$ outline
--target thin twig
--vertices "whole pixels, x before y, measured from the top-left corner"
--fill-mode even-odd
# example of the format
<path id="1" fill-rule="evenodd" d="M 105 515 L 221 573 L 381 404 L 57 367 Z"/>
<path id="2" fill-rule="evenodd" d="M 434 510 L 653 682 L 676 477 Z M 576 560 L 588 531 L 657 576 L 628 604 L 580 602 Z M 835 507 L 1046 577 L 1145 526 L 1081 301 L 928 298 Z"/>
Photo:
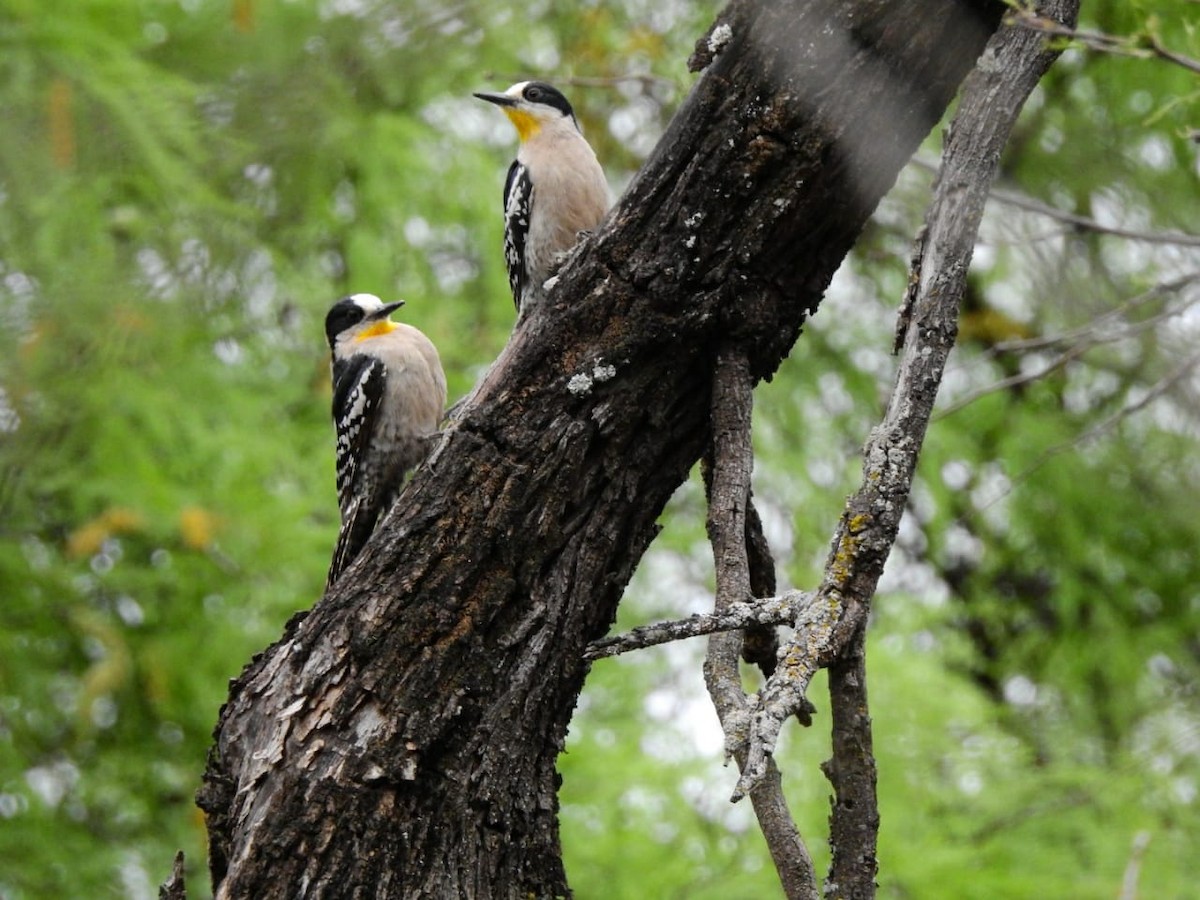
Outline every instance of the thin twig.
<path id="1" fill-rule="evenodd" d="M 1018 9 L 1011 12 L 1006 19 L 1008 23 L 1046 35 L 1066 38 L 1090 49 L 1137 58 L 1159 58 L 1200 74 L 1200 61 L 1171 50 L 1163 45 L 1157 35 L 1148 33 L 1138 35 L 1124 36 L 1073 28 L 1029 10 Z"/>
<path id="2" fill-rule="evenodd" d="M 989 348 L 989 354 L 995 356 L 1005 353 L 1029 352 L 1064 347 L 1063 351 L 1044 365 L 1032 371 L 1017 373 L 981 387 L 947 405 L 939 411 L 935 421 L 941 421 L 991 394 L 1037 381 L 1065 367 L 1096 347 L 1134 338 L 1145 331 L 1186 312 L 1193 304 L 1193 300 L 1167 309 L 1159 313 L 1107 333 L 1102 333 L 1102 328 L 1112 320 L 1152 299 L 1175 291 L 1200 278 L 1200 273 L 1193 273 L 1174 280 L 1158 285 L 1072 331 L 1041 337 L 1000 342 Z"/>
<path id="3" fill-rule="evenodd" d="M 1075 438 L 1056 445 L 1046 450 L 1032 463 L 1012 479 L 1009 489 L 1027 479 L 1032 473 L 1055 457 L 1104 435 L 1163 395 L 1200 366 L 1200 351 L 1185 358 L 1174 370 L 1157 382 L 1139 399 L 1123 407 Z M 1007 491 L 999 495 L 997 500 L 1006 495 Z"/>
<path id="4" fill-rule="evenodd" d="M 790 591 L 778 596 L 730 603 L 723 613 L 697 614 L 684 619 L 660 622 L 636 627 L 627 632 L 595 641 L 588 645 L 584 654 L 585 659 L 598 660 L 675 641 L 727 631 L 738 631 L 754 625 L 777 626 L 794 622 L 801 607 L 812 600 L 811 592 Z"/>
<path id="5" fill-rule="evenodd" d="M 1151 231 L 1104 224 L 1093 218 L 1065 211 L 1017 192 L 1001 188 L 994 188 L 991 192 L 991 198 L 1007 205 L 1049 217 L 1080 230 L 1104 234 L 1140 242 L 1195 247 L 1200 247 L 1200 235 L 1174 231 Z"/>
<path id="6" fill-rule="evenodd" d="M 1125 406 L 1078 436 L 1057 444 L 1044 451 L 1029 465 L 1010 479 L 1008 485 L 985 505 L 990 506 L 1001 501 L 1040 468 L 1056 457 L 1103 435 L 1146 407 L 1181 381 L 1200 365 L 1200 352 L 1188 357 L 1168 375 L 1157 382 L 1138 400 Z"/>
<path id="7" fill-rule="evenodd" d="M 1017 191 L 993 186 L 989 193 L 989 199 L 1010 206 L 1047 217 L 1078 230 L 1108 235 L 1138 242 L 1193 247 L 1200 247 L 1200 235 L 1176 231 L 1154 231 L 1104 224 L 1093 218 L 1063 210 Z M 939 170 L 939 162 L 924 155 L 917 155 L 910 160 L 914 167 L 933 173 Z"/>
<path id="8" fill-rule="evenodd" d="M 948 417 L 984 397 L 997 392 L 1013 388 L 1045 378 L 1082 356 L 1093 346 L 1085 342 L 1081 342 L 1068 348 L 1041 367 L 1033 371 L 1017 373 L 994 382 L 955 401 L 939 412 L 938 420 Z"/>
<path id="9" fill-rule="evenodd" d="M 1185 312 L 1200 298 L 1164 310 L 1160 313 L 1124 326 L 1120 331 L 1100 335 L 1101 328 L 1113 321 L 1117 320 L 1141 306 L 1164 295 L 1175 293 L 1194 282 L 1200 281 L 1200 272 L 1191 272 L 1173 279 L 1159 283 L 1071 331 L 1056 334 L 997 342 L 991 349 L 993 353 L 1021 353 L 1077 344 L 1085 340 L 1092 346 L 1109 343 L 1135 336 L 1147 327 L 1151 327 Z"/>
<path id="10" fill-rule="evenodd" d="M 1122 878 L 1121 889 L 1117 900 L 1137 900 L 1141 868 L 1145 854 L 1151 840 L 1152 834 L 1146 830 L 1139 830 L 1135 834 L 1133 839 L 1130 854 Z"/>

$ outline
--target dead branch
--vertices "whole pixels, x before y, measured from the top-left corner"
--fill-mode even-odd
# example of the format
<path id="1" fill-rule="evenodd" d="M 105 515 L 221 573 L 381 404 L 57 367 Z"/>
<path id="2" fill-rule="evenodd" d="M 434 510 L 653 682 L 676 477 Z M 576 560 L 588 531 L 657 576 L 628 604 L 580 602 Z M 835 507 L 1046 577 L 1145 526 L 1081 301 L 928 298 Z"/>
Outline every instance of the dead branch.
<path id="1" fill-rule="evenodd" d="M 957 334 L 957 316 L 978 226 L 1003 147 L 1023 103 L 1059 52 L 1046 47 L 1038 33 L 1007 27 L 993 36 L 964 88 L 962 102 L 954 120 L 926 222 L 924 242 L 914 268 L 917 286 L 895 388 L 882 422 L 873 431 L 864 452 L 864 477 L 859 490 L 849 499 L 837 527 L 817 600 L 802 613 L 776 674 L 767 682 L 751 715 L 747 763 L 734 795 L 735 800 L 751 790 L 767 771 L 783 722 L 805 706 L 807 687 L 816 671 L 838 659 L 863 624 L 884 563 L 893 545 L 945 365 Z M 1040 13 L 1072 26 L 1078 9 L 1078 0 L 1050 0 Z"/>
<path id="2" fill-rule="evenodd" d="M 1200 235 L 1171 230 L 1161 231 L 1141 229 L 1104 224 L 1094 218 L 1063 210 L 1023 193 L 1009 189 L 993 186 L 989 193 L 989 199 L 1006 205 L 1052 219 L 1079 231 L 1101 234 L 1139 242 L 1191 247 L 1200 247 Z M 912 166 L 935 174 L 939 167 L 938 161 L 918 154 L 911 160 Z"/>
<path id="3" fill-rule="evenodd" d="M 1036 460 L 1012 479 L 1012 484 L 1018 484 L 1055 457 L 1109 433 L 1130 417 L 1141 411 L 1190 376 L 1200 365 L 1200 353 L 1195 353 L 1186 357 L 1169 373 L 1158 381 L 1136 400 L 1124 406 L 1080 435 L 1051 447 L 1038 456 Z"/>
<path id="4" fill-rule="evenodd" d="M 1089 347 L 1112 343 L 1138 336 L 1143 331 L 1183 314 L 1200 300 L 1200 296 L 1166 308 L 1160 312 L 1131 323 L 1124 318 L 1128 313 L 1164 296 L 1180 292 L 1186 287 L 1200 280 L 1200 272 L 1194 271 L 1155 285 L 1078 327 L 1062 333 L 999 342 L 989 349 L 993 354 L 1020 353 L 1065 347 L 1085 341 Z"/>
<path id="5" fill-rule="evenodd" d="M 713 549 L 716 583 L 715 612 L 722 615 L 736 602 L 744 602 L 750 598 L 750 568 L 746 542 L 746 516 L 753 459 L 750 437 L 754 383 L 745 351 L 726 347 L 719 353 L 713 382 L 711 474 L 707 526 Z M 815 900 L 819 897 L 812 861 L 787 807 L 778 770 L 771 764 L 750 793 L 751 801 L 787 897 Z M 725 631 L 711 636 L 704 668 L 705 682 L 726 736 L 726 753 L 743 766 L 748 703 L 741 686 L 739 663 L 742 646 L 742 633 Z"/>
<path id="6" fill-rule="evenodd" d="M 825 886 L 825 896 L 863 898 L 873 897 L 878 866 L 876 851 L 880 818 L 876 793 L 877 773 L 868 703 L 865 662 L 866 650 L 866 625 L 865 621 L 853 637 L 845 653 L 828 668 L 831 715 L 831 755 L 821 768 L 835 790 L 830 817 L 830 845 L 833 849 L 830 871 Z"/>
<path id="7" fill-rule="evenodd" d="M 636 627 L 625 633 L 597 640 L 588 645 L 584 655 L 587 660 L 598 660 L 675 641 L 727 631 L 741 631 L 753 625 L 776 626 L 794 622 L 801 607 L 812 600 L 813 595 L 807 592 L 789 591 L 776 597 L 730 602 L 723 613 L 697 614 L 684 619 L 661 622 Z"/>

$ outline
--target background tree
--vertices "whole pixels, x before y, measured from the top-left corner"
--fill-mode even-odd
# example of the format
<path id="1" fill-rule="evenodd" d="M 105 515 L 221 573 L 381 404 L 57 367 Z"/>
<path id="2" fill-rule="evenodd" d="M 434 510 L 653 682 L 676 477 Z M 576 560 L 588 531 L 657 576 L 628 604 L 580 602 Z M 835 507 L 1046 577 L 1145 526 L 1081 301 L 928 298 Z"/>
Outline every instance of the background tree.
<path id="1" fill-rule="evenodd" d="M 335 525 L 319 316 L 348 288 L 403 292 L 414 320 L 437 339 L 461 395 L 505 341 L 511 314 L 503 289 L 495 202 L 511 136 L 469 109 L 486 67 L 501 85 L 524 73 L 638 77 L 605 86 L 567 85 L 619 190 L 690 81 L 679 65 L 712 12 L 569 9 L 518 22 L 484 4 L 432 9 L 396 4 L 130 8 L 102 3 L 56 8 L 10 2 L 3 11 L 2 328 L 0 616 L 0 889 L 9 895 L 148 896 L 176 845 L 199 861 L 202 829 L 190 802 L 225 681 L 318 591 Z M 1195 660 L 1195 384 L 1190 372 L 1196 268 L 1195 231 L 1194 74 L 1172 63 L 1072 49 L 1032 99 L 975 256 L 976 306 L 950 374 L 948 412 L 935 425 L 872 626 L 872 680 L 883 818 L 882 891 L 957 896 L 966 882 L 995 894 L 1065 893 L 1109 897 L 1130 871 L 1147 895 L 1183 896 L 1191 887 L 1183 862 L 1196 837 Z M 579 894 L 764 895 L 776 881 L 742 807 L 726 805 L 734 774 L 724 769 L 691 644 L 595 664 L 561 760 L 566 867 Z M 812 585 L 891 365 L 885 350 L 929 176 L 919 164 L 904 173 L 835 282 L 794 357 L 757 394 L 755 490 L 785 585 Z M 695 611 L 712 598 L 698 480 L 682 487 L 661 517 L 665 529 L 628 590 L 617 628 Z M 1199 55 L 1186 29 L 1187 3 L 1157 4 L 1153 21 L 1136 5 L 1091 3 L 1081 27 Z M 786 784 L 806 834 L 820 834 L 827 784 L 817 777 Z M 816 734 L 780 748 L 797 770 L 824 755 Z"/>

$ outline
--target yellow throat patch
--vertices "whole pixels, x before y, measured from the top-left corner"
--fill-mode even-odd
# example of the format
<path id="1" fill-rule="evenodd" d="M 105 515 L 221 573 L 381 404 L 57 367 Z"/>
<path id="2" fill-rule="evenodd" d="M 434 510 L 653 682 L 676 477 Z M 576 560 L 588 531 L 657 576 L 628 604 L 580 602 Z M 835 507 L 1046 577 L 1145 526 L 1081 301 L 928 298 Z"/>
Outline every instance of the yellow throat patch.
<path id="1" fill-rule="evenodd" d="M 510 108 L 504 108 L 504 112 L 517 129 L 520 140 L 523 142 L 537 134 L 541 127 L 540 123 L 534 116 L 527 112 Z"/>
<path id="2" fill-rule="evenodd" d="M 398 326 L 390 320 L 385 319 L 374 323 L 363 330 L 355 337 L 355 341 L 363 341 L 370 338 L 387 334 L 395 330 Z"/>

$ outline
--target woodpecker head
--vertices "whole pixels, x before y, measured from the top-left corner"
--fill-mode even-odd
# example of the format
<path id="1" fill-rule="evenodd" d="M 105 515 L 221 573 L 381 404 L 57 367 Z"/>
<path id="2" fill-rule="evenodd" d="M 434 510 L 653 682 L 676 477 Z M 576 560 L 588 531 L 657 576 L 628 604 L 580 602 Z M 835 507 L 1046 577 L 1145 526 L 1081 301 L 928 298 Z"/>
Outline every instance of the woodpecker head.
<path id="1" fill-rule="evenodd" d="M 388 318 L 392 312 L 405 304 L 403 300 L 385 304 L 376 295 L 360 293 L 342 298 L 333 305 L 327 314 L 325 322 L 326 334 L 331 350 L 336 350 L 339 344 L 348 345 L 390 332 L 399 327 Z"/>
<path id="2" fill-rule="evenodd" d="M 515 126 L 522 142 L 529 140 L 547 128 L 553 129 L 568 123 L 577 131 L 581 131 L 571 105 L 561 92 L 547 83 L 538 81 L 527 81 L 515 84 L 503 93 L 477 92 L 473 96 L 499 106 Z"/>

